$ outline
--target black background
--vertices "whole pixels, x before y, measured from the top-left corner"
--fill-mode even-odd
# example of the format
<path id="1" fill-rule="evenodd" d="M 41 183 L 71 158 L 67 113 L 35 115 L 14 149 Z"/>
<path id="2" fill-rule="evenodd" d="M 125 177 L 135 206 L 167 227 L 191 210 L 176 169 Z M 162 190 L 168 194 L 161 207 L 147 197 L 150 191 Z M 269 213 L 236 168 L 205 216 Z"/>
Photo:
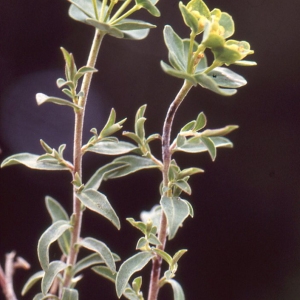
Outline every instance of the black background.
<path id="1" fill-rule="evenodd" d="M 249 41 L 256 54 L 248 57 L 258 62 L 256 67 L 231 67 L 247 79 L 248 84 L 232 97 L 222 97 L 200 88 L 193 88 L 178 112 L 173 133 L 202 111 L 207 115 L 209 128 L 216 128 L 236 123 L 241 127 L 229 136 L 235 145 L 233 149 L 219 149 L 216 161 L 212 163 L 208 154 L 175 156 L 183 167 L 196 166 L 205 168 L 205 173 L 192 178 L 193 195 L 187 198 L 195 208 L 195 218 L 187 220 L 175 239 L 168 243 L 167 250 L 172 254 L 183 247 L 189 250 L 180 262 L 177 279 L 183 284 L 187 299 L 224 300 L 297 300 L 300 295 L 300 231 L 299 182 L 300 178 L 299 133 L 299 55 L 300 51 L 298 15 L 300 7 L 298 0 L 276 1 L 246 0 L 235 1 L 207 0 L 209 8 L 217 7 L 232 14 L 236 25 L 235 39 Z M 73 52 L 78 67 L 85 65 L 94 29 L 67 18 L 68 2 L 61 0 L 27 1 L 11 0 L 0 2 L 0 134 L 1 160 L 12 154 L 27 151 L 42 155 L 39 138 L 56 148 L 63 143 L 67 143 L 66 156 L 70 158 L 72 146 L 72 110 L 50 104 L 37 107 L 34 96 L 38 92 L 52 95 L 63 96 L 54 83 L 56 79 L 63 76 L 64 63 L 59 49 L 60 45 Z M 90 137 L 89 129 L 93 127 L 102 128 L 112 106 L 116 109 L 118 120 L 129 117 L 123 129 L 132 130 L 134 115 L 139 106 L 148 103 L 146 129 L 148 133 L 161 132 L 164 117 L 169 104 L 181 86 L 181 80 L 167 76 L 160 70 L 159 60 L 167 61 L 167 52 L 163 42 L 162 31 L 164 24 L 170 24 L 181 37 L 188 37 L 189 31 L 183 24 L 176 0 L 161 0 L 158 5 L 163 17 L 158 19 L 140 11 L 136 16 L 158 25 L 152 30 L 148 38 L 142 41 L 126 41 L 106 37 L 102 46 L 88 104 L 85 141 Z M 17 294 L 30 274 L 39 270 L 36 247 L 39 236 L 51 223 L 44 204 L 44 195 L 50 195 L 62 203 L 70 214 L 72 208 L 70 175 L 58 172 L 41 172 L 29 170 L 21 165 L 0 170 L 0 259 L 3 266 L 5 253 L 14 249 L 32 264 L 32 271 L 17 271 L 15 283 Z M 125 220 L 126 216 L 138 219 L 141 210 L 149 210 L 159 199 L 158 189 L 160 174 L 156 171 L 145 171 L 125 178 L 104 183 L 102 190 L 111 201 L 121 220 L 122 229 L 119 233 L 112 225 L 94 213 L 86 212 L 84 216 L 82 237 L 92 236 L 101 239 L 124 259 L 133 254 L 139 234 Z M 114 287 L 88 270 L 78 287 L 81 291 L 80 299 L 115 299 Z M 95 170 L 111 158 L 88 154 L 84 160 L 84 180 L 88 179 Z M 164 288 L 160 299 L 170 299 L 169 288 Z M 144 289 L 146 294 L 149 272 L 145 272 Z M 53 258 L 59 258 L 59 251 L 53 246 Z M 159 143 L 154 144 L 154 152 L 159 156 Z M 32 299 L 33 292 L 23 299 Z"/>

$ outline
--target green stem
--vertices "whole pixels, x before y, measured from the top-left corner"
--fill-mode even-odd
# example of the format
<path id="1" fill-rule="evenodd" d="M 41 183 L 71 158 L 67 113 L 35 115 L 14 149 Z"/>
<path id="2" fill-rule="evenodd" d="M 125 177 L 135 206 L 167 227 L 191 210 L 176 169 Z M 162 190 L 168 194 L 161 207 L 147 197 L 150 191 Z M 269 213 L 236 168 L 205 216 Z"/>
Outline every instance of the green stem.
<path id="1" fill-rule="evenodd" d="M 75 179 L 76 172 L 81 178 L 82 172 L 82 158 L 83 154 L 81 150 L 82 144 L 82 136 L 85 110 L 89 89 L 91 82 L 93 74 L 94 73 L 90 72 L 85 74 L 82 84 L 81 89 L 84 93 L 84 96 L 79 98 L 79 104 L 82 108 L 81 110 L 75 113 L 74 143 L 73 156 L 73 163 L 74 167 L 73 172 L 73 179 Z M 70 252 L 67 259 L 67 264 L 70 266 L 74 266 L 77 260 L 77 256 L 78 252 L 75 245 L 79 242 L 81 230 L 82 218 L 81 202 L 76 196 L 76 189 L 74 185 L 73 192 L 73 220 L 74 224 L 71 236 Z M 103 38 L 105 34 L 97 30 L 96 30 L 93 42 L 89 56 L 87 64 L 88 67 L 94 67 L 96 62 L 99 51 Z M 63 287 L 69 287 L 72 279 L 72 275 L 70 271 L 66 270 L 64 274 Z"/>
<path id="2" fill-rule="evenodd" d="M 190 37 L 190 41 L 188 57 L 187 72 L 190 73 L 192 72 L 193 66 L 193 51 L 194 43 L 196 35 L 192 32 L 191 31 Z"/>
<path id="3" fill-rule="evenodd" d="M 112 22 L 109 23 L 112 25 L 113 25 L 126 18 L 141 8 L 141 6 L 137 5 L 136 5 L 133 7 L 124 14 L 118 18 L 116 19 Z"/>
<path id="4" fill-rule="evenodd" d="M 116 12 L 112 18 L 111 17 L 110 23 L 115 21 L 123 12 L 131 2 L 133 0 L 126 0 L 122 5 Z"/>
<path id="5" fill-rule="evenodd" d="M 184 99 L 192 87 L 193 85 L 190 81 L 185 80 L 183 85 L 173 102 L 171 104 L 168 110 L 163 127 L 162 144 L 163 170 L 163 187 L 168 188 L 169 183 L 168 172 L 171 160 L 170 139 L 171 131 L 174 118 L 177 110 Z M 162 259 L 157 255 L 153 260 L 152 267 L 149 290 L 148 296 L 148 300 L 155 300 L 157 299 L 160 287 L 159 281 L 160 277 Z M 164 250 L 166 242 L 167 234 L 167 220 L 165 214 L 162 212 L 158 237 L 161 243 L 158 247 L 159 249 Z M 164 193 L 165 196 L 172 197 L 170 191 Z"/>
<path id="6" fill-rule="evenodd" d="M 103 21 L 105 17 L 104 18 L 106 6 L 107 4 L 107 0 L 103 0 L 101 8 L 100 17 L 98 20 Z"/>

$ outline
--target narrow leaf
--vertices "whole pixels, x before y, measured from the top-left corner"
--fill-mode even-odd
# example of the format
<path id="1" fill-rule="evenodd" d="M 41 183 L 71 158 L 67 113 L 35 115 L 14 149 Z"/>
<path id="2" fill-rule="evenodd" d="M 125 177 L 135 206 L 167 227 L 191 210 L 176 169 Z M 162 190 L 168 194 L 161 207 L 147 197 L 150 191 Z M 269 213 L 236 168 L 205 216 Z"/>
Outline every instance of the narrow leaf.
<path id="1" fill-rule="evenodd" d="M 87 24 L 92 26 L 103 32 L 108 34 L 114 37 L 118 38 L 122 38 L 124 37 L 124 33 L 120 30 L 106 23 L 100 22 L 94 19 L 87 18 L 85 21 Z"/>
<path id="2" fill-rule="evenodd" d="M 54 300 L 58 300 L 60 299 L 56 296 L 52 294 L 43 295 L 43 293 L 38 293 L 38 295 L 37 293 L 33 299 L 34 300 L 47 300 L 45 299 Z"/>
<path id="3" fill-rule="evenodd" d="M 42 292 L 45 296 L 49 290 L 52 285 L 54 280 L 58 274 L 60 272 L 64 270 L 67 266 L 64 262 L 60 261 L 54 261 L 49 264 L 48 268 L 45 272 L 45 274 L 42 280 L 41 286 L 42 288 Z"/>
<path id="4" fill-rule="evenodd" d="M 169 254 L 162 250 L 158 249 L 153 249 L 153 251 L 157 253 L 161 258 L 167 262 L 170 267 L 172 264 L 172 258 Z"/>
<path id="5" fill-rule="evenodd" d="M 208 151 L 207 147 L 205 145 L 200 138 L 201 137 L 195 137 L 188 140 L 187 140 L 185 144 L 175 148 L 174 151 L 181 151 L 189 153 L 198 153 Z M 211 141 L 214 143 L 215 147 L 230 147 L 230 149 L 233 145 L 232 142 L 228 139 L 224 137 L 211 137 Z"/>
<path id="6" fill-rule="evenodd" d="M 205 136 L 209 137 L 216 136 L 223 136 L 228 134 L 239 127 L 240 126 L 234 125 L 229 125 L 222 128 L 216 129 L 211 130 L 211 129 L 204 130 L 201 134 L 201 136 Z"/>
<path id="7" fill-rule="evenodd" d="M 207 120 L 205 115 L 202 111 L 197 117 L 195 126 L 193 130 L 196 131 L 198 131 L 202 129 L 206 126 L 207 122 Z"/>
<path id="8" fill-rule="evenodd" d="M 144 234 L 146 235 L 147 231 L 147 227 L 145 223 L 140 221 L 136 221 L 132 218 L 126 218 L 127 221 L 134 227 L 138 229 Z"/>
<path id="9" fill-rule="evenodd" d="M 201 140 L 207 148 L 212 160 L 214 161 L 216 157 L 216 148 L 213 142 L 209 137 L 201 136 L 200 138 Z"/>
<path id="10" fill-rule="evenodd" d="M 142 250 L 147 244 L 147 239 L 145 237 L 141 237 L 138 241 L 136 247 L 136 249 L 140 249 Z"/>
<path id="11" fill-rule="evenodd" d="M 175 187 L 176 186 L 184 192 L 188 194 L 189 195 L 191 195 L 191 191 L 192 193 L 190 185 L 184 180 L 182 179 L 180 179 L 174 182 Z"/>
<path id="12" fill-rule="evenodd" d="M 151 28 L 155 28 L 156 26 L 150 23 L 145 22 L 140 20 L 126 19 L 119 22 L 115 25 L 113 26 L 116 28 L 123 31 L 124 29 L 125 31 L 132 30 L 142 29 Z"/>
<path id="13" fill-rule="evenodd" d="M 136 146 L 132 144 L 127 142 L 117 141 L 101 141 L 86 149 L 88 150 L 85 151 L 88 151 L 100 154 L 107 155 L 120 155 L 125 154 L 137 148 Z"/>
<path id="14" fill-rule="evenodd" d="M 24 296 L 31 288 L 35 283 L 42 279 L 45 273 L 44 271 L 38 271 L 29 278 L 25 284 L 21 292 L 21 295 Z"/>
<path id="15" fill-rule="evenodd" d="M 96 266 L 92 268 L 93 271 L 99 275 L 115 283 L 117 274 L 116 273 L 112 273 L 110 269 L 108 267 L 102 266 Z"/>
<path id="16" fill-rule="evenodd" d="M 156 17 L 159 17 L 160 16 L 160 12 L 157 7 L 153 4 L 152 3 L 150 0 L 135 0 L 137 4 L 142 6 L 144 8 L 151 14 Z"/>
<path id="17" fill-rule="evenodd" d="M 116 163 L 123 163 L 125 167 L 113 170 L 107 174 L 107 178 L 117 178 L 122 177 L 127 175 L 144 169 L 159 168 L 160 166 L 154 163 L 151 159 L 143 157 L 136 156 L 130 155 L 126 155 L 128 156 L 123 156 L 115 159 L 113 162 Z"/>
<path id="18" fill-rule="evenodd" d="M 105 243 L 104 243 L 93 238 L 87 237 L 89 238 L 85 238 L 78 243 L 78 245 L 82 246 L 97 253 L 102 257 L 105 262 L 106 265 L 108 266 L 112 273 L 116 273 L 116 268 L 114 259 L 112 254 L 110 250 Z"/>
<path id="19" fill-rule="evenodd" d="M 185 300 L 185 296 L 183 290 L 181 286 L 178 282 L 173 279 L 170 279 L 166 281 L 172 286 L 173 292 L 174 300 Z"/>
<path id="20" fill-rule="evenodd" d="M 153 256 L 151 252 L 140 252 L 126 260 L 120 267 L 120 268 L 117 274 L 116 281 L 116 289 L 118 298 L 122 297 L 121 296 L 124 292 L 127 284 L 130 278 L 135 272 L 139 271 L 144 268 L 147 263 L 151 260 Z"/>
<path id="21" fill-rule="evenodd" d="M 75 289 L 67 288 L 63 288 L 62 296 L 61 300 L 78 300 L 79 298 L 78 291 Z"/>
<path id="22" fill-rule="evenodd" d="M 200 85 L 204 88 L 206 88 L 218 94 L 225 96 L 230 96 L 234 95 L 237 91 L 236 89 L 229 89 L 231 88 L 226 89 L 222 88 L 219 88 L 218 84 L 213 80 L 213 78 L 203 73 L 199 73 L 201 74 L 195 74 L 194 77 L 198 84 Z"/>
<path id="23" fill-rule="evenodd" d="M 37 93 L 36 96 L 36 100 L 38 105 L 40 105 L 49 102 L 55 103 L 55 104 L 68 106 L 77 109 L 82 109 L 81 107 L 75 104 L 74 103 L 64 99 L 55 97 L 50 97 L 42 93 Z"/>
<path id="24" fill-rule="evenodd" d="M 93 265 L 106 263 L 105 262 L 101 256 L 97 253 L 94 253 L 84 258 L 77 262 L 75 266 L 73 271 L 74 275 L 75 275 L 81 271 Z M 113 253 L 112 253 L 114 261 L 120 261 L 120 257 L 117 254 Z"/>
<path id="25" fill-rule="evenodd" d="M 57 221 L 62 220 L 69 221 L 69 218 L 66 212 L 62 206 L 56 200 L 49 196 L 46 196 L 45 200 L 47 209 L 52 219 L 53 224 Z M 70 248 L 70 244 L 71 236 L 70 231 L 65 231 L 62 235 L 58 240 L 59 245 L 62 251 L 65 255 L 68 255 Z"/>
<path id="26" fill-rule="evenodd" d="M 167 25 L 166 25 L 163 32 L 166 45 L 169 51 L 169 55 L 171 56 L 172 60 L 176 61 L 176 65 L 178 65 L 182 71 L 185 71 L 186 69 L 187 62 L 187 58 L 185 58 L 184 51 L 184 47 L 182 39 L 176 34 L 171 26 Z"/>
<path id="27" fill-rule="evenodd" d="M 43 233 L 38 242 L 38 248 L 37 246 L 38 253 L 38 257 L 43 270 L 47 270 L 48 269 L 49 261 L 49 249 L 50 245 L 60 237 L 64 232 L 72 227 L 69 223 L 69 222 L 62 220 L 61 220 L 54 223 Z"/>
<path id="28" fill-rule="evenodd" d="M 247 84 L 247 82 L 244 77 L 241 76 L 227 68 L 219 67 L 217 67 L 207 74 L 209 76 L 216 82 L 218 86 L 229 88 L 237 88 L 243 86 Z"/>
<path id="29" fill-rule="evenodd" d="M 179 259 L 183 256 L 183 254 L 187 252 L 187 250 L 186 249 L 182 249 L 182 250 L 177 251 L 173 257 L 172 260 L 172 266 L 173 266 L 178 263 Z"/>
<path id="30" fill-rule="evenodd" d="M 55 160 L 54 159 L 52 163 L 48 160 L 38 160 L 40 156 L 38 155 L 33 154 L 29 153 L 20 153 L 11 156 L 7 158 L 2 162 L 1 167 L 3 167 L 18 164 L 22 164 L 28 167 L 29 168 L 39 170 L 68 170 L 70 169 L 65 166 L 60 164 Z"/>
<path id="31" fill-rule="evenodd" d="M 168 223 L 169 233 L 169 240 L 171 240 L 176 234 L 178 229 L 182 224 L 184 220 L 188 217 L 189 213 L 189 208 L 185 201 L 184 201 L 178 197 L 174 197 L 172 198 L 163 196 L 160 202 L 163 210 L 166 215 Z"/>
<path id="32" fill-rule="evenodd" d="M 78 0 L 71 1 L 69 0 L 72 4 L 70 7 L 69 12 L 69 16 L 74 19 L 81 22 L 85 23 L 85 20 L 88 18 L 93 18 L 94 16 L 94 11 L 92 3 L 92 1 Z M 98 3 L 98 7 L 102 7 L 101 6 L 101 4 L 99 1 Z"/>
<path id="33" fill-rule="evenodd" d="M 197 84 L 197 80 L 193 77 L 195 76 L 189 74 L 184 71 L 177 70 L 171 67 L 167 64 L 162 61 L 160 62 L 161 66 L 164 72 L 171 76 L 182 79 L 187 80 L 191 82 L 195 85 Z"/>
<path id="34" fill-rule="evenodd" d="M 147 37 L 150 31 L 150 29 L 146 28 L 145 29 L 131 30 L 122 30 L 123 35 L 124 34 L 123 38 L 125 39 L 136 40 L 141 40 Z"/>
<path id="35" fill-rule="evenodd" d="M 79 199 L 82 203 L 83 204 L 91 210 L 96 212 L 111 221 L 113 225 L 119 229 L 120 229 L 120 222 L 118 217 L 107 198 L 105 195 L 95 190 L 91 189 L 85 189 L 79 193 L 76 194 Z"/>

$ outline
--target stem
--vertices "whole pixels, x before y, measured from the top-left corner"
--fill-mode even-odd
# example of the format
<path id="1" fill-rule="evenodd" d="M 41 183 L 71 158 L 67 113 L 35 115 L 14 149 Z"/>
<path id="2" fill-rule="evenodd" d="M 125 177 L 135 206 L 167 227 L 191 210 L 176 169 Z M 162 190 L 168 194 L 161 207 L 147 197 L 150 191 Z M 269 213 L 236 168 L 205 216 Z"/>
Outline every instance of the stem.
<path id="1" fill-rule="evenodd" d="M 133 7 L 121 16 L 119 18 L 115 19 L 109 23 L 112 25 L 113 25 L 126 18 L 141 8 L 141 6 L 137 5 L 136 5 Z"/>
<path id="2" fill-rule="evenodd" d="M 123 12 L 129 4 L 130 4 L 132 0 L 126 0 L 122 5 L 117 11 L 114 15 L 110 20 L 110 24 L 118 18 Z"/>
<path id="3" fill-rule="evenodd" d="M 170 138 L 173 121 L 177 110 L 184 99 L 190 90 L 193 85 L 190 81 L 185 80 L 183 85 L 176 97 L 170 106 L 167 113 L 163 127 L 162 144 L 163 172 L 163 187 L 168 188 L 169 183 L 168 172 L 171 160 L 172 154 L 170 148 Z M 159 282 L 161 270 L 161 266 L 162 260 L 158 255 L 153 260 L 152 264 L 152 268 L 150 282 L 148 300 L 156 300 L 158 296 L 159 288 L 160 290 Z M 161 243 L 158 247 L 159 249 L 164 250 L 166 242 L 167 234 L 167 220 L 165 214 L 162 212 L 158 237 Z M 168 191 L 163 194 L 168 197 L 172 196 L 170 191 Z"/>
<path id="4" fill-rule="evenodd" d="M 94 73 L 90 72 L 85 74 L 82 82 L 81 91 L 83 91 L 83 96 L 79 98 L 79 106 L 83 108 L 75 113 L 74 141 L 73 156 L 73 163 L 74 167 L 73 172 L 73 179 L 75 179 L 76 172 L 82 178 L 82 158 L 83 154 L 81 150 L 82 144 L 82 136 L 86 103 L 89 90 L 93 74 Z M 74 221 L 73 229 L 71 235 L 71 239 L 70 252 L 67 259 L 67 264 L 70 266 L 74 266 L 76 262 L 77 258 L 78 250 L 76 245 L 79 241 L 80 237 L 82 218 L 81 202 L 76 196 L 76 188 L 74 185 L 73 190 L 73 223 Z M 94 67 L 96 62 L 99 51 L 103 38 L 105 34 L 98 30 L 96 30 L 92 46 L 90 52 L 87 64 L 88 67 Z M 63 287 L 69 287 L 71 283 L 72 277 L 70 270 L 66 269 L 64 276 Z"/>

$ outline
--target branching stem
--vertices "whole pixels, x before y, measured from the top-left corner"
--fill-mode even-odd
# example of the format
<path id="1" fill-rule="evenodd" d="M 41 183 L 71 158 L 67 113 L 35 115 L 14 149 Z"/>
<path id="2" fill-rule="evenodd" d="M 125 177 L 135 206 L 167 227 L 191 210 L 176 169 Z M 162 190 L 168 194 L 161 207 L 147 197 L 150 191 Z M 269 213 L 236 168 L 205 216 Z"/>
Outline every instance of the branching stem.
<path id="1" fill-rule="evenodd" d="M 163 171 L 163 187 L 168 188 L 169 183 L 168 172 L 171 160 L 170 139 L 171 131 L 174 118 L 177 110 L 184 99 L 190 90 L 193 85 L 192 83 L 186 80 L 168 110 L 163 127 L 162 144 Z M 153 259 L 148 298 L 148 300 L 156 300 L 158 296 L 159 288 L 160 288 L 159 283 L 161 268 L 162 259 L 158 255 Z M 158 237 L 161 243 L 158 247 L 159 249 L 164 250 L 166 242 L 167 234 L 167 220 L 165 214 L 162 212 L 160 225 Z M 170 196 L 170 191 L 166 191 L 165 196 Z"/>
<path id="2" fill-rule="evenodd" d="M 90 72 L 85 74 L 82 84 L 81 89 L 83 96 L 79 100 L 79 105 L 83 108 L 75 113 L 74 143 L 73 154 L 73 163 L 74 167 L 73 172 L 73 178 L 75 181 L 75 174 L 77 173 L 81 179 L 82 175 L 82 158 L 83 154 L 81 150 L 82 144 L 82 136 L 86 103 L 91 82 L 93 74 L 94 73 Z M 76 262 L 78 253 L 76 245 L 79 241 L 81 229 L 82 219 L 82 215 L 81 204 L 80 200 L 76 196 L 76 189 L 74 185 L 73 196 L 73 209 L 74 223 L 71 238 L 70 252 L 67 259 L 67 265 L 74 266 Z M 93 42 L 89 56 L 87 64 L 88 67 L 93 67 L 95 66 L 101 43 L 105 34 L 98 30 L 96 30 Z M 72 275 L 67 269 L 64 275 L 64 287 L 69 287 L 71 283 Z"/>

